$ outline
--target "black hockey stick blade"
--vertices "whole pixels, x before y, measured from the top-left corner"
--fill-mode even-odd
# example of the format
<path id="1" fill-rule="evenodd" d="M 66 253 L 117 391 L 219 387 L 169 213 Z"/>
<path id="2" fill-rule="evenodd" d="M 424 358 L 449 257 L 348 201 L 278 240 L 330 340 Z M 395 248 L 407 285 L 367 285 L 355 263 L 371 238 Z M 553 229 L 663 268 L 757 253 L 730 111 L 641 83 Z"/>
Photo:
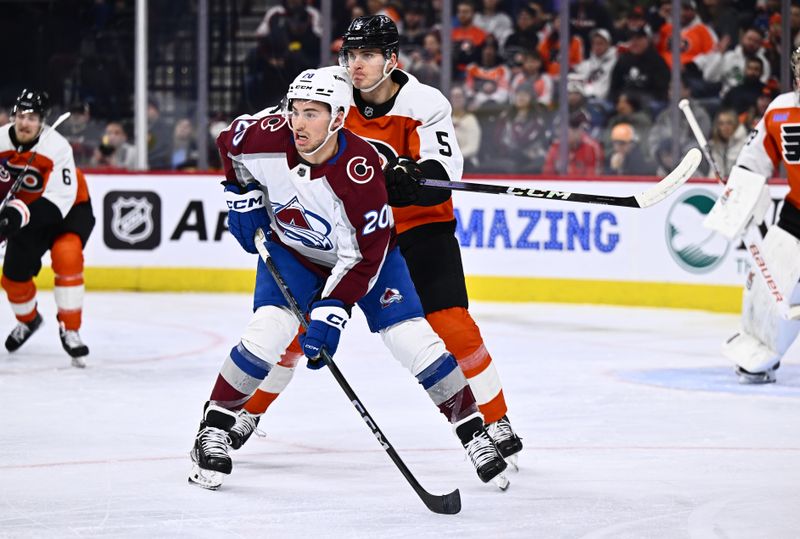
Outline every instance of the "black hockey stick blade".
<path id="1" fill-rule="evenodd" d="M 440 514 L 457 514 L 461 509 L 460 493 L 458 489 L 444 495 L 438 495 L 432 494 L 425 490 L 410 471 L 378 426 L 347 381 L 327 351 L 322 348 L 321 355 L 323 360 L 338 383 L 373 434 L 425 505 L 433 512 Z M 255 232 L 254 241 L 260 256 L 276 283 L 292 312 L 304 328 L 308 328 L 308 323 L 288 285 L 271 258 L 265 244 L 266 236 L 263 230 L 259 228 Z"/>
<path id="2" fill-rule="evenodd" d="M 640 208 L 645 208 L 653 205 L 665 199 L 679 187 L 689 180 L 701 162 L 702 153 L 693 147 L 674 170 L 654 186 L 647 190 L 632 196 L 623 196 L 601 195 L 554 190 L 531 188 L 512 187 L 499 185 L 427 179 L 421 181 L 422 185 L 429 187 L 449 189 L 471 192 L 508 195 L 524 197 L 593 204 Z"/>

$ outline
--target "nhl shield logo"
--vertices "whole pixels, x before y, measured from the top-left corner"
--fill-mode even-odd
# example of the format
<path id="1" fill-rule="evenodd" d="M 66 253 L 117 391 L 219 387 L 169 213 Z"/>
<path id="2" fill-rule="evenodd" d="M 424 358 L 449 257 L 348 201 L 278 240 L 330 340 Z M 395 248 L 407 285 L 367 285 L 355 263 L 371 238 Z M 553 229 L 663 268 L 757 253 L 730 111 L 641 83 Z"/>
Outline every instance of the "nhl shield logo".
<path id="1" fill-rule="evenodd" d="M 151 192 L 111 192 L 104 198 L 104 238 L 107 245 L 113 249 L 152 249 L 160 245 L 160 200 L 156 194 Z"/>
<path id="2" fill-rule="evenodd" d="M 367 105 L 364 109 L 364 116 L 368 118 L 373 116 L 374 112 L 374 110 L 372 107 L 368 106 Z"/>
<path id="3" fill-rule="evenodd" d="M 140 242 L 149 237 L 153 230 L 152 205 L 146 198 L 127 197 L 121 197 L 112 204 L 112 220 L 111 225 L 114 235 L 122 241 L 132 245 Z"/>
<path id="4" fill-rule="evenodd" d="M 403 297 L 397 289 L 391 288 L 387 288 L 380 298 L 380 303 L 383 309 L 387 307 L 394 303 L 400 303 L 403 301 Z"/>

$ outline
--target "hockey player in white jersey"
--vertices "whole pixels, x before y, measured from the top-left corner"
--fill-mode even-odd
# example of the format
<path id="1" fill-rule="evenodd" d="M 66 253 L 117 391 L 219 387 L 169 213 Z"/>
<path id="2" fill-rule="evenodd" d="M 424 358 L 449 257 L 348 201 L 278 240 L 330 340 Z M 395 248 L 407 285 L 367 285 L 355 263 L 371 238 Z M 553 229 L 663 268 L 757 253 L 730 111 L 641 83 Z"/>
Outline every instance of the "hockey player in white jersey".
<path id="1" fill-rule="evenodd" d="M 717 201 L 706 222 L 708 226 L 738 241 L 746 226 L 761 223 L 769 201 L 766 183 L 783 161 L 787 171 L 789 187 L 777 224 L 769 228 L 763 242 L 762 255 L 771 272 L 765 279 L 755 274 L 760 268 L 752 267 L 743 296 L 741 329 L 723 344 L 723 354 L 734 361 L 740 382 L 754 384 L 775 382 L 781 359 L 800 331 L 800 321 L 789 319 L 782 313 L 777 299 L 792 305 L 800 302 L 800 191 L 800 47 L 792 52 L 792 69 L 796 90 L 777 96 L 771 103 L 740 153 L 726 186 L 727 195 Z"/>
<path id="2" fill-rule="evenodd" d="M 379 333 L 394 357 L 409 370 L 452 426 L 465 448 L 481 480 L 494 482 L 503 489 L 509 482 L 501 475 L 506 465 L 489 436 L 469 385 L 451 353 L 425 320 L 423 310 L 395 240 L 395 231 L 378 154 L 367 142 L 343 128 L 349 105 L 352 88 L 342 67 L 303 71 L 288 88 L 285 113 L 240 117 L 216 139 L 226 175 L 225 188 L 231 232 L 247 252 L 256 253 L 254 234 L 259 228 L 272 234 L 266 248 L 302 309 L 308 313 L 311 322 L 300 343 L 312 369 L 324 366 L 319 354 L 323 347 L 333 356 L 354 304 L 362 309 L 372 332 Z M 225 360 L 204 411 L 191 455 L 194 465 L 188 481 L 216 490 L 233 468 L 227 444 L 239 410 L 266 377 L 285 378 L 286 371 L 277 367 L 282 353 L 298 331 L 299 324 L 263 261 L 259 258 L 252 316 L 242 335 Z"/>
<path id="3" fill-rule="evenodd" d="M 387 189 L 398 234 L 398 243 L 425 311 L 425 317 L 453 354 L 467 379 L 488 425 L 488 430 L 504 457 L 514 464 L 523 443 L 513 430 L 507 415 L 507 407 L 498 371 L 468 310 L 468 299 L 459 245 L 454 235 L 455 219 L 450 191 L 421 188 L 418 180 L 423 177 L 445 180 L 460 180 L 464 162 L 455 136 L 449 102 L 437 89 L 420 83 L 416 78 L 397 68 L 399 36 L 395 23 L 384 15 L 358 17 L 351 23 L 343 38 L 340 63 L 346 66 L 354 84 L 353 98 L 345 127 L 369 141 L 379 152 L 385 172 Z M 232 436 L 234 447 L 239 447 L 254 430 L 260 417 L 286 385 L 269 379 L 246 405 Z M 290 377 L 298 351 L 287 349 L 280 367 Z"/>
<path id="4" fill-rule="evenodd" d="M 42 326 L 43 319 L 37 308 L 36 289 L 33 279 L 42 267 L 41 258 L 49 248 L 55 277 L 54 296 L 58 311 L 56 316 L 63 349 L 70 355 L 73 366 L 84 367 L 89 350 L 78 333 L 82 323 L 82 309 L 84 292 L 83 269 L 83 250 L 95 223 L 85 179 L 75 166 L 71 147 L 65 138 L 45 125 L 48 108 L 47 93 L 26 89 L 21 92 L 13 109 L 13 122 L 0 128 L 0 187 L 5 196 L 18 176 L 22 175 L 23 180 L 0 213 L 0 237 L 8 240 L 3 266 L 2 284 L 18 323 L 5 342 L 6 349 L 14 353 Z"/>

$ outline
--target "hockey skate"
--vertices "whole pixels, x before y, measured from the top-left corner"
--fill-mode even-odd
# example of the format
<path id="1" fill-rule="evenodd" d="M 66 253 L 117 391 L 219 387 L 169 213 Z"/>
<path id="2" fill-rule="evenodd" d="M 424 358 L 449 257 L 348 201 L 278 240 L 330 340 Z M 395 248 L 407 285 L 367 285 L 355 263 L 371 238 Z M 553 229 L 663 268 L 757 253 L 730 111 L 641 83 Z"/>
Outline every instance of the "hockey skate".
<path id="1" fill-rule="evenodd" d="M 252 414 L 243 409 L 237 414 L 236 422 L 230 431 L 229 436 L 231 449 L 237 450 L 242 447 L 253 433 L 261 437 L 266 436 L 263 432 L 257 429 L 258 424 L 261 416 Z"/>
<path id="2" fill-rule="evenodd" d="M 230 474 L 232 470 L 232 462 L 228 453 L 229 439 L 228 434 L 236 422 L 236 413 L 215 405 L 208 405 L 206 409 L 190 455 L 193 465 L 188 481 L 206 489 L 215 490 L 221 486 L 225 476 Z"/>
<path id="3" fill-rule="evenodd" d="M 59 324 L 59 333 L 62 346 L 66 352 L 70 355 L 72 366 L 78 368 L 86 368 L 85 358 L 89 353 L 88 346 L 83 343 L 77 330 L 67 330 L 62 321 Z"/>
<path id="4" fill-rule="evenodd" d="M 465 450 L 477 472 L 479 478 L 485 483 L 491 482 L 503 491 L 509 487 L 509 480 L 502 472 L 507 468 L 507 464 L 499 452 L 495 444 L 484 427 L 480 418 L 476 418 L 456 428 L 456 432 L 460 439 Z M 470 437 L 465 441 L 464 433 L 470 433 Z"/>
<path id="5" fill-rule="evenodd" d="M 27 323 L 19 322 L 10 333 L 7 338 L 5 344 L 6 349 L 10 352 L 14 352 L 22 346 L 43 323 L 43 317 L 37 312 L 34 319 Z"/>
<path id="6" fill-rule="evenodd" d="M 500 454 L 505 460 L 515 471 L 519 471 L 518 464 L 518 454 L 521 450 L 523 446 L 521 438 L 515 434 L 506 415 L 497 421 L 487 425 L 487 431 L 492 440 L 495 444 Z"/>
<path id="7" fill-rule="evenodd" d="M 737 365 L 736 368 L 736 372 L 740 384 L 753 385 L 775 383 L 776 381 L 776 372 L 780 365 L 780 361 L 766 371 L 753 373 L 748 371 Z"/>

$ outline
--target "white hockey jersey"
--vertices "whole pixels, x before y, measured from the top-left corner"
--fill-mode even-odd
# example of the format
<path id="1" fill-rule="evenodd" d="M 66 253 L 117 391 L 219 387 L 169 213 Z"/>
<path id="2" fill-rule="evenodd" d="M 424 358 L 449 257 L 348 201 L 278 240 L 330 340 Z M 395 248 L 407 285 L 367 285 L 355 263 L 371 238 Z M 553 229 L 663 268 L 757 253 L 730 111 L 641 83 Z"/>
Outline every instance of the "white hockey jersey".
<path id="1" fill-rule="evenodd" d="M 266 187 L 271 205 L 269 209 L 273 239 L 296 253 L 300 262 L 313 271 L 327 278 L 322 294 L 323 298 L 332 297 L 351 306 L 367 293 L 376 280 L 388 251 L 394 242 L 392 213 L 388 205 L 384 179 L 378 155 L 371 145 L 346 130 L 338 132 L 338 153 L 325 164 L 310 166 L 301 161 L 285 118 L 281 115 L 241 116 L 219 135 L 217 141 L 227 180 L 243 185 L 255 181 Z"/>
<path id="2" fill-rule="evenodd" d="M 79 183 L 71 146 L 62 135 L 55 131 L 48 134 L 36 149 L 36 155 L 28 167 L 16 197 L 28 204 L 41 197 L 50 201 L 58 208 L 62 216 L 66 216 L 76 201 Z M 24 169 L 32 154 L 31 150 L 36 143 L 38 138 L 28 144 L 22 145 L 17 141 L 12 129 L 13 123 L 0 127 L 0 163 L 8 169 L 12 176 L 16 178 Z"/>

